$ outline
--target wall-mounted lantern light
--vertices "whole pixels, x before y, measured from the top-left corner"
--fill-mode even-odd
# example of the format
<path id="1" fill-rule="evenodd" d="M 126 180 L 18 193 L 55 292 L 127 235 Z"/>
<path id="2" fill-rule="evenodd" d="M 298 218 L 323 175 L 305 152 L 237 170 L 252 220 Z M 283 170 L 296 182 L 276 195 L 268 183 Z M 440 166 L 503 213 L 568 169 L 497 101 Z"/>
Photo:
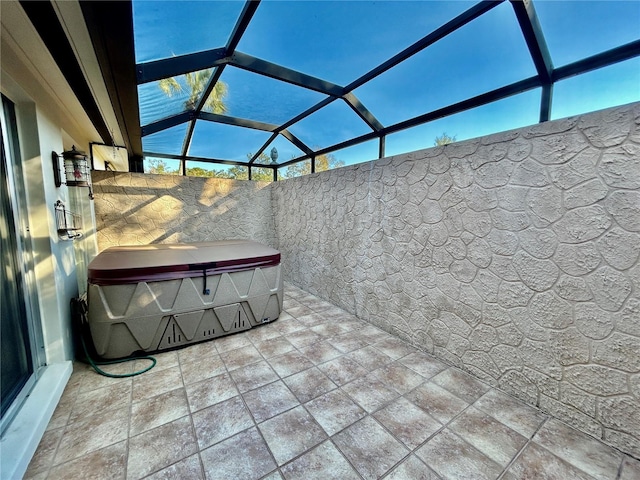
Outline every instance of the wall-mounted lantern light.
<path id="1" fill-rule="evenodd" d="M 54 174 L 54 178 L 56 187 L 60 187 L 63 183 L 68 186 L 79 187 L 89 187 L 89 198 L 93 200 L 93 195 L 91 185 L 91 172 L 86 153 L 76 150 L 75 144 L 70 151 L 66 151 L 62 153 L 63 165 L 60 165 L 60 156 L 56 152 L 52 152 L 52 158 Z M 64 182 L 61 177 L 61 169 L 64 173 Z"/>

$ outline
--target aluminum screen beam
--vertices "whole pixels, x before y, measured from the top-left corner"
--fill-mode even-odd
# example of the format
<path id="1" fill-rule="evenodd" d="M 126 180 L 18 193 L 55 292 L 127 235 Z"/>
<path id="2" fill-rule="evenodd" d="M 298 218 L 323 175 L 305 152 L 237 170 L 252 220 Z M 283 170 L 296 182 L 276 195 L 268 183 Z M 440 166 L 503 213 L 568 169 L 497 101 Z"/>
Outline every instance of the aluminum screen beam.
<path id="1" fill-rule="evenodd" d="M 247 1 L 236 23 L 225 48 L 225 56 L 231 55 L 241 39 L 253 16 L 261 0 L 255 1 Z M 222 64 L 213 73 L 202 94 L 195 109 L 196 115 L 200 115 L 208 99 L 219 80 L 226 65 Z M 196 119 L 194 118 L 189 124 L 182 147 L 182 155 L 187 155 L 190 147 L 195 127 Z"/>
<path id="2" fill-rule="evenodd" d="M 206 112 L 200 112 L 196 118 L 212 122 L 258 130 L 262 131 L 273 132 L 280 127 L 278 125 L 246 119 L 217 114 Z"/>
<path id="3" fill-rule="evenodd" d="M 387 127 L 381 133 L 386 135 L 435 120 L 459 113 L 509 97 L 542 86 L 538 76 L 525 79 L 471 98 L 448 106 Z"/>
<path id="4" fill-rule="evenodd" d="M 274 132 L 271 136 L 254 154 L 248 163 L 250 165 L 254 164 L 254 163 L 260 156 L 268 146 L 270 144 L 276 139 L 279 133 L 278 132 Z"/>
<path id="5" fill-rule="evenodd" d="M 179 114 L 168 117 L 146 125 L 141 127 L 141 133 L 143 137 L 153 134 L 158 132 L 181 124 L 189 121 L 194 118 L 194 111 L 187 111 Z"/>
<path id="6" fill-rule="evenodd" d="M 329 153 L 352 146 L 377 138 L 381 138 L 390 134 L 452 115 L 509 97 L 532 89 L 541 87 L 539 78 L 535 76 L 485 93 L 477 96 L 448 106 L 392 125 L 384 128 L 379 132 L 371 132 L 349 140 L 315 151 L 315 155 L 321 155 Z M 308 156 L 304 156 L 295 158 L 279 166 L 286 166 L 308 158 Z"/>
<path id="7" fill-rule="evenodd" d="M 543 83 L 551 83 L 552 79 L 553 63 L 535 10 L 533 4 L 530 0 L 511 0 L 514 11 L 533 61 L 537 72 Z"/>
<path id="8" fill-rule="evenodd" d="M 250 165 L 246 162 L 242 162 L 230 160 L 212 158 L 191 156 L 178 156 L 169 154 L 150 152 L 145 151 L 143 155 L 150 157 L 166 159 L 185 161 L 194 161 L 207 163 L 227 165 L 238 166 L 243 166 L 247 167 Z"/>
<path id="9" fill-rule="evenodd" d="M 345 87 L 343 97 L 354 110 L 375 132 L 379 133 L 383 127 L 364 107 L 355 96 L 350 97 L 356 104 L 352 103 L 344 98 L 358 87 L 378 76 L 442 38 L 494 8 L 505 0 L 485 0 L 474 6 L 401 52 Z M 334 98 L 329 97 L 282 125 L 282 129 L 287 128 L 332 102 Z"/>
<path id="10" fill-rule="evenodd" d="M 244 34 L 260 4 L 261 0 L 247 0 L 237 22 L 236 23 L 225 48 L 229 54 L 235 51 Z"/>
<path id="11" fill-rule="evenodd" d="M 328 105 L 337 99 L 337 97 L 332 97 L 330 96 L 321 101 L 295 117 L 287 122 L 281 125 L 281 130 L 288 129 L 292 125 L 298 122 L 303 119 Z"/>
<path id="12" fill-rule="evenodd" d="M 275 131 L 273 135 L 271 136 L 253 156 L 249 161 L 249 165 L 253 165 L 255 162 L 270 144 L 276 139 L 278 135 L 282 135 L 289 141 L 305 153 L 306 156 L 312 157 L 315 153 L 308 146 L 289 131 L 285 129 L 283 130 Z"/>
<path id="13" fill-rule="evenodd" d="M 195 128 L 196 120 L 192 118 L 189 122 L 181 150 L 181 154 L 183 157 L 187 156 L 190 148 L 191 142 Z"/>
<path id="14" fill-rule="evenodd" d="M 188 121 L 190 123 L 183 146 L 182 156 L 168 155 L 163 158 L 175 158 L 208 161 L 187 155 L 196 120 L 203 120 L 271 132 L 271 137 L 248 162 L 228 161 L 209 159 L 214 163 L 223 163 L 276 169 L 309 159 L 314 170 L 315 157 L 374 139 L 379 141 L 379 156 L 384 157 L 387 135 L 484 105 L 537 88 L 541 89 L 540 122 L 550 119 L 554 85 L 557 81 L 640 56 L 640 40 L 555 69 L 532 0 L 509 0 L 536 70 L 534 76 L 439 109 L 385 127 L 362 103 L 352 91 L 490 11 L 506 0 L 487 0 L 481 1 L 450 21 L 444 24 L 345 87 L 303 73 L 235 50 L 259 5 L 259 1 L 248 0 L 225 48 L 138 65 L 146 71 L 142 79 L 147 81 L 159 72 L 163 72 L 162 78 L 176 74 L 180 68 L 189 67 L 187 71 L 217 67 L 194 112 L 180 114 L 143 127 L 145 135 Z M 283 124 L 278 125 L 203 112 L 204 104 L 226 65 L 228 65 L 327 95 L 324 99 Z M 325 107 L 338 98 L 342 99 L 372 131 L 363 135 L 314 151 L 289 131 L 290 127 Z M 305 154 L 277 165 L 255 165 L 256 160 L 275 139 L 281 134 Z"/>
<path id="15" fill-rule="evenodd" d="M 640 56 L 640 39 L 632 42 L 572 63 L 558 68 L 554 69 L 552 76 L 553 81 L 555 82 L 577 75 L 601 68 Z"/>
<path id="16" fill-rule="evenodd" d="M 235 52 L 230 59 L 229 64 L 239 68 L 295 85 L 325 94 L 338 97 L 343 96 L 344 88 L 338 85 L 279 65 L 241 52 Z"/>
<path id="17" fill-rule="evenodd" d="M 343 96 L 343 100 L 353 109 L 355 113 L 359 115 L 361 119 L 365 121 L 370 128 L 375 131 L 382 130 L 383 126 L 377 119 L 361 102 L 353 93 L 348 93 Z"/>
<path id="18" fill-rule="evenodd" d="M 225 48 L 225 55 L 228 56 L 233 54 L 237 45 L 241 39 L 253 16 L 259 5 L 260 0 L 254 1 L 247 1 L 230 37 Z M 209 96 L 218 82 L 222 74 L 225 65 L 223 64 L 215 71 L 208 83 L 196 107 L 196 112 L 201 112 L 204 107 Z"/>
<path id="19" fill-rule="evenodd" d="M 189 72 L 202 70 L 225 64 L 228 62 L 225 48 L 218 48 L 201 52 L 193 53 L 150 62 L 142 63 L 136 65 L 137 83 L 142 84 L 184 74 Z"/>
<path id="20" fill-rule="evenodd" d="M 286 129 L 279 133 L 283 136 L 302 151 L 307 155 L 312 156 L 314 153 L 307 145 L 300 140 L 294 135 Z"/>
<path id="21" fill-rule="evenodd" d="M 385 156 L 386 142 L 386 136 L 383 135 L 379 137 L 379 151 L 378 158 L 384 158 Z"/>
<path id="22" fill-rule="evenodd" d="M 218 81 L 225 65 L 220 65 L 213 73 L 205 89 L 202 93 L 195 110 L 193 115 L 197 116 L 201 111 L 216 82 Z M 196 119 L 195 117 L 190 120 L 183 142 L 182 151 L 182 155 L 187 155 L 190 147 L 195 127 Z"/>
<path id="23" fill-rule="evenodd" d="M 550 120 L 552 107 L 553 103 L 553 95 L 554 83 L 542 85 L 542 91 L 540 103 L 540 107 L 539 122 L 545 122 Z"/>
<path id="24" fill-rule="evenodd" d="M 553 64 L 539 20 L 532 2 L 529 0 L 511 0 L 512 5 L 523 35 L 542 85 L 543 93 L 541 97 L 541 101 L 539 121 L 544 122 L 549 120 L 551 115 L 552 89 L 552 80 Z"/>
<path id="25" fill-rule="evenodd" d="M 492 9 L 505 0 L 486 0 L 477 4 L 429 34 L 388 60 L 345 87 L 345 92 L 350 92 L 409 58 L 419 52 Z"/>

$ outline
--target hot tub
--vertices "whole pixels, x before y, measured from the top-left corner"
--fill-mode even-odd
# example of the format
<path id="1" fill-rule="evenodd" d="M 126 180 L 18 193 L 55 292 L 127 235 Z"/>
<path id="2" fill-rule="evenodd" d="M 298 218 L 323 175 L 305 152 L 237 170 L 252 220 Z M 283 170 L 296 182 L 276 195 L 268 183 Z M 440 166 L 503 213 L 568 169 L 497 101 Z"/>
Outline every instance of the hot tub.
<path id="1" fill-rule="evenodd" d="M 279 251 L 259 243 L 243 240 L 211 242 L 110 247 L 99 254 L 88 266 L 88 321 L 96 353 L 105 359 L 129 356 L 136 351 L 153 352 L 211 339 L 251 328 L 275 320 L 282 310 L 283 292 Z"/>

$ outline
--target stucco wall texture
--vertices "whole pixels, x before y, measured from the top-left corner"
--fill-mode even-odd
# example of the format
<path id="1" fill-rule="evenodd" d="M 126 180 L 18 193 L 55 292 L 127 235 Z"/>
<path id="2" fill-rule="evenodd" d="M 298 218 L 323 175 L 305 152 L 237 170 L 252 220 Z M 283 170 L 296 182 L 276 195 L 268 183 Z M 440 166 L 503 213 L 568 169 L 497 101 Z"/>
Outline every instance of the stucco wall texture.
<path id="1" fill-rule="evenodd" d="M 267 186 L 221 180 L 187 179 L 153 180 L 152 176 L 102 174 L 96 181 L 96 209 L 101 249 L 110 242 L 122 243 L 244 237 L 266 242 L 282 251 L 285 280 L 327 300 L 449 362 L 636 457 L 640 456 L 640 163 L 640 104 L 625 106 L 271 184 Z M 174 217 L 163 222 L 152 220 L 168 212 Z M 200 185 L 211 185 L 211 198 Z"/>
<path id="2" fill-rule="evenodd" d="M 285 279 L 458 366 L 589 433 L 639 457 L 640 453 L 640 162 L 640 104 L 544 124 L 272 184 L 278 246 L 284 257 Z"/>

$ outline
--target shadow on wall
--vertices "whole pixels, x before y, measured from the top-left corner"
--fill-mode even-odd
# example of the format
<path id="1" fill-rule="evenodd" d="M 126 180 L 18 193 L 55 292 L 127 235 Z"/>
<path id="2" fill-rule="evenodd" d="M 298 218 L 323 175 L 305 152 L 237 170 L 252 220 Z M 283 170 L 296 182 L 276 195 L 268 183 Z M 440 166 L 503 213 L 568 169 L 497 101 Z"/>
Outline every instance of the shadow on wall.
<path id="1" fill-rule="evenodd" d="M 145 244 L 208 241 L 238 238 L 252 239 L 274 247 L 276 243 L 270 192 L 267 183 L 193 177 L 186 177 L 95 171 L 93 175 L 99 250 L 115 245 L 138 245 Z"/>

